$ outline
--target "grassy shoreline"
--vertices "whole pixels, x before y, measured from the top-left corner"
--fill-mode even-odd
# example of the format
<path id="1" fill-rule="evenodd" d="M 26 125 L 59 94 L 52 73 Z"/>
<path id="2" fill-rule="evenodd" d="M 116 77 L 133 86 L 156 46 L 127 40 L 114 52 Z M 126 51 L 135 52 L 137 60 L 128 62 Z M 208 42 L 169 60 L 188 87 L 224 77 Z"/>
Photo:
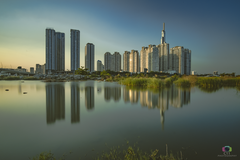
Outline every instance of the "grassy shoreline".
<path id="1" fill-rule="evenodd" d="M 114 77 L 112 76 L 102 76 L 101 79 L 102 80 L 96 79 L 95 80 L 101 81 L 114 82 L 128 86 L 140 86 L 150 88 L 161 88 L 168 87 L 174 83 L 178 86 L 183 87 L 187 87 L 196 86 L 204 88 L 209 88 L 214 87 L 212 88 L 227 87 L 240 87 L 240 77 L 208 77 L 186 76 L 180 76 L 174 75 L 170 77 L 165 76 L 159 77 L 149 77 L 145 76 L 141 77 L 135 77 L 126 77 L 118 75 Z M 43 80 L 46 82 L 60 82 L 73 81 L 70 79 L 53 79 L 49 78 L 45 79 L 39 79 L 35 77 L 22 77 L 22 78 L 15 76 L 12 76 L 8 77 L 0 77 L 0 80 Z M 93 79 L 87 78 L 77 80 L 75 79 L 72 80 L 76 81 L 89 80 L 93 80 Z"/>

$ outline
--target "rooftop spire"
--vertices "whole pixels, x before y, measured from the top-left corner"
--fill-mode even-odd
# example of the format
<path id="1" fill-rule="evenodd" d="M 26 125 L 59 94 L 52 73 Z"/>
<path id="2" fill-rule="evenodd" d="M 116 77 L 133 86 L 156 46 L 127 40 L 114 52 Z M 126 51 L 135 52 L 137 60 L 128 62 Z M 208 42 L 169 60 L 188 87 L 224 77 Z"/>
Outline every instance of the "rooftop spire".
<path id="1" fill-rule="evenodd" d="M 163 23 L 163 27 L 161 39 L 161 44 L 162 44 L 166 43 L 166 39 L 165 30 L 165 23 Z"/>

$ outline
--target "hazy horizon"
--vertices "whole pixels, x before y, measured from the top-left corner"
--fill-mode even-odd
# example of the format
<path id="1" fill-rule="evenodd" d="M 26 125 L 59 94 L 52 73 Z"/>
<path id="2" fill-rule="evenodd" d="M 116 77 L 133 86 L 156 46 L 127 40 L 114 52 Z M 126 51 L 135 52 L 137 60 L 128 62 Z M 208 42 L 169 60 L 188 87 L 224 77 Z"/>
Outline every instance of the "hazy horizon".
<path id="1" fill-rule="evenodd" d="M 46 28 L 50 27 L 55 29 L 55 31 L 65 33 L 65 70 L 70 69 L 70 29 L 75 29 L 80 30 L 80 66 L 84 66 L 84 49 L 86 44 L 90 42 L 95 45 L 95 71 L 97 60 L 101 60 L 104 64 L 104 53 L 107 52 L 113 53 L 118 52 L 123 56 L 124 51 L 138 50 L 140 52 L 142 47 L 151 44 L 156 45 L 160 43 L 161 31 L 165 22 L 166 40 L 170 48 L 177 46 L 182 46 L 192 51 L 192 57 L 191 70 L 200 73 L 212 73 L 214 71 L 240 74 L 239 63 L 240 56 L 238 47 L 240 32 L 240 21 L 237 20 L 237 15 L 240 15 L 239 6 L 240 2 L 236 1 L 230 3 L 226 1 L 219 0 L 218 2 L 205 0 L 196 2 L 190 1 L 182 1 L 134 0 L 130 1 L 124 0 L 119 1 L 115 0 L 81 0 L 80 2 L 73 0 L 68 1 L 62 0 L 58 1 L 54 0 L 49 1 L 25 0 L 20 1 L 14 0 L 10 1 L 2 0 L 0 8 L 0 67 L 15 68 L 21 66 L 29 70 L 30 67 L 34 67 L 38 64 L 45 64 L 45 32 Z"/>

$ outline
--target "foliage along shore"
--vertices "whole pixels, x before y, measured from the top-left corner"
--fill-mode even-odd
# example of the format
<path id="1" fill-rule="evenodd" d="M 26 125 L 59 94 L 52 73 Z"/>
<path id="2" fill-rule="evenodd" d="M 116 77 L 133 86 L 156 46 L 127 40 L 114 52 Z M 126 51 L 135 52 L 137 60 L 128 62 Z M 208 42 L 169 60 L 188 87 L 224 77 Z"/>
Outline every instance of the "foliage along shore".
<path id="1" fill-rule="evenodd" d="M 108 70 L 106 72 L 105 70 L 101 72 L 99 71 L 94 72 L 91 74 L 83 66 L 74 72 L 76 74 L 46 75 L 36 75 L 32 77 L 25 77 L 21 76 L 19 77 L 15 76 L 11 76 L 7 77 L 0 76 L 0 80 L 42 80 L 46 82 L 64 82 L 74 80 L 93 80 L 113 82 L 118 82 L 121 84 L 129 86 L 139 86 L 151 88 L 160 88 L 167 87 L 174 83 L 178 86 L 184 87 L 197 86 L 204 88 L 215 87 L 222 87 L 227 86 L 236 87 L 240 87 L 240 76 L 235 77 L 235 74 L 221 74 L 220 73 L 221 77 L 209 77 L 177 75 L 171 75 L 167 73 L 154 72 L 152 71 L 146 74 L 140 73 L 141 74 L 133 73 L 131 76 L 129 72 L 116 72 Z"/>

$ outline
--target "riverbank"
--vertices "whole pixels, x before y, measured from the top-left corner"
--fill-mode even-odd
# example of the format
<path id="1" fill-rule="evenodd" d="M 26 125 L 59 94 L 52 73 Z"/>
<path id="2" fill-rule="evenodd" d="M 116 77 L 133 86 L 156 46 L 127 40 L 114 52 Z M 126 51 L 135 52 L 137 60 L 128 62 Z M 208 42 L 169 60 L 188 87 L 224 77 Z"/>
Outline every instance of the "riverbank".
<path id="1" fill-rule="evenodd" d="M 145 76 L 130 76 L 132 77 L 118 75 L 114 76 L 108 75 L 109 76 L 91 75 L 36 75 L 31 77 L 25 76 L 14 76 L 0 77 L 0 80 L 42 80 L 46 82 L 63 82 L 75 80 L 79 81 L 84 80 L 94 80 L 112 82 L 117 82 L 124 85 L 129 86 L 141 86 L 151 88 L 160 88 L 167 87 L 174 83 L 178 86 L 184 87 L 197 86 L 205 88 L 213 87 L 217 88 L 226 86 L 235 87 L 240 87 L 240 77 L 209 77 L 187 76 L 179 76 L 175 75 L 171 76 L 159 76 L 161 77 L 155 76 L 151 77 Z"/>

